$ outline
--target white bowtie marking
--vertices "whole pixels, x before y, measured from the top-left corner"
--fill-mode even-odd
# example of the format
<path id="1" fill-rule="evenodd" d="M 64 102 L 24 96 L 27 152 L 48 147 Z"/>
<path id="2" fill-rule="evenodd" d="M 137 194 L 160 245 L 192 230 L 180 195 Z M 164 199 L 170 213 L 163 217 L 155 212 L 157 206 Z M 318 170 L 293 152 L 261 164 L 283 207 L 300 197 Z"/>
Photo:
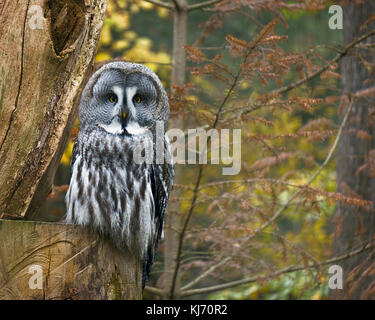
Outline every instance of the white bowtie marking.
<path id="1" fill-rule="evenodd" d="M 123 90 L 122 88 L 118 86 L 113 86 L 112 90 L 117 96 L 118 101 L 117 102 L 113 109 L 112 116 L 112 121 L 109 125 L 103 124 L 100 123 L 99 126 L 109 133 L 114 134 L 122 134 L 123 130 L 121 122 L 118 116 L 120 114 L 121 108 L 123 101 Z"/>
<path id="2" fill-rule="evenodd" d="M 135 107 L 133 103 L 133 98 L 135 95 L 137 91 L 137 87 L 128 87 L 127 89 L 126 87 L 127 105 L 129 110 L 132 116 L 125 129 L 129 134 L 136 135 L 144 134 L 146 132 L 146 128 L 140 127 L 138 123 L 132 120 L 136 118 L 136 111 Z"/>

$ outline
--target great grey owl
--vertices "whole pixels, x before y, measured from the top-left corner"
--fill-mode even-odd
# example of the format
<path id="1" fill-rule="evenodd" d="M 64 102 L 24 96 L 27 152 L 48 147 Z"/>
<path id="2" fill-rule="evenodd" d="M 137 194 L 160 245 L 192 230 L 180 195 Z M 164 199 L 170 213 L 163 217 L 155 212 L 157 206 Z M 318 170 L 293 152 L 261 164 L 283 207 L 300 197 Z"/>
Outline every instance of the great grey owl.
<path id="1" fill-rule="evenodd" d="M 159 241 L 163 233 L 163 223 L 170 190 L 173 184 L 174 171 L 169 140 L 165 133 L 169 118 L 169 107 L 167 95 L 159 79 L 153 71 L 143 65 L 124 62 L 112 62 L 103 66 L 93 74 L 83 90 L 79 108 L 80 131 L 74 145 L 71 164 L 72 168 L 72 176 L 66 198 L 67 209 L 66 222 L 90 227 L 104 236 L 109 237 L 117 248 L 127 248 L 143 262 L 143 288 L 149 275 Z"/>

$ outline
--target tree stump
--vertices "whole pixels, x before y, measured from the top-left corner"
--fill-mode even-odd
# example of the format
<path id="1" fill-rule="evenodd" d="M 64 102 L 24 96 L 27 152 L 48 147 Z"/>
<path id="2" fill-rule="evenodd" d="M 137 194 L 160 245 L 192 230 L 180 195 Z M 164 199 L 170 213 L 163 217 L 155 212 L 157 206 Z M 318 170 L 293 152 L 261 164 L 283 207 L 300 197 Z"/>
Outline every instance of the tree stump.
<path id="1" fill-rule="evenodd" d="M 77 226 L 62 224 L 28 221 L 0 220 L 0 299 L 142 299 L 142 277 L 141 266 L 138 260 L 129 253 L 115 249 L 109 241 L 102 239 L 97 235 Z"/>

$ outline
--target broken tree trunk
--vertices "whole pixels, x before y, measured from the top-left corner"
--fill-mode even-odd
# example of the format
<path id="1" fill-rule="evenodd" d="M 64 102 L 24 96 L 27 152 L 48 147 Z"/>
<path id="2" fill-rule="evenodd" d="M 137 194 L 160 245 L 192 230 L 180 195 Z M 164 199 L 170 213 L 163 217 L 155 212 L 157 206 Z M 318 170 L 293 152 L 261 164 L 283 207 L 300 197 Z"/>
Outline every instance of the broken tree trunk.
<path id="1" fill-rule="evenodd" d="M 135 257 L 124 251 L 120 252 L 107 241 L 77 226 L 29 221 L 0 220 L 0 300 L 7 299 L 142 299 L 142 276 L 140 264 Z"/>
<path id="2" fill-rule="evenodd" d="M 77 101 L 85 79 L 89 72 L 94 58 L 104 18 L 107 0 L 3 0 L 0 4 L 0 170 L 1 174 L 0 185 L 0 218 L 35 218 L 39 207 L 50 191 L 55 173 L 76 117 Z"/>
<path id="3" fill-rule="evenodd" d="M 138 299 L 142 297 L 141 265 L 130 253 L 116 250 L 109 242 L 86 230 L 70 225 L 26 221 L 2 220 L 6 218 L 38 220 L 38 209 L 50 191 L 55 173 L 76 117 L 79 97 L 83 86 L 91 71 L 108 0 L 1 0 L 0 4 L 0 299 Z"/>

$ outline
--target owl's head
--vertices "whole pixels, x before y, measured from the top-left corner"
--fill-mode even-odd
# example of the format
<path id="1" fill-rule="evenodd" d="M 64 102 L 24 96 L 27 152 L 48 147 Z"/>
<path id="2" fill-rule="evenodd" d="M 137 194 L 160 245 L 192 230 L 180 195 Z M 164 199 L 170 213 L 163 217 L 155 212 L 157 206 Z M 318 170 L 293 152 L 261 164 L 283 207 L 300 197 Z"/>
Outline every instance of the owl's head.
<path id="1" fill-rule="evenodd" d="M 153 131 L 155 127 L 156 121 L 163 121 L 165 130 L 166 130 L 169 119 L 169 107 L 167 95 L 159 79 L 155 73 L 144 65 L 125 62 L 111 62 L 103 66 L 93 74 L 83 90 L 79 108 L 79 118 L 81 130 L 89 130 L 99 127 L 111 134 L 122 134 L 137 135 L 145 133 L 147 129 Z"/>

